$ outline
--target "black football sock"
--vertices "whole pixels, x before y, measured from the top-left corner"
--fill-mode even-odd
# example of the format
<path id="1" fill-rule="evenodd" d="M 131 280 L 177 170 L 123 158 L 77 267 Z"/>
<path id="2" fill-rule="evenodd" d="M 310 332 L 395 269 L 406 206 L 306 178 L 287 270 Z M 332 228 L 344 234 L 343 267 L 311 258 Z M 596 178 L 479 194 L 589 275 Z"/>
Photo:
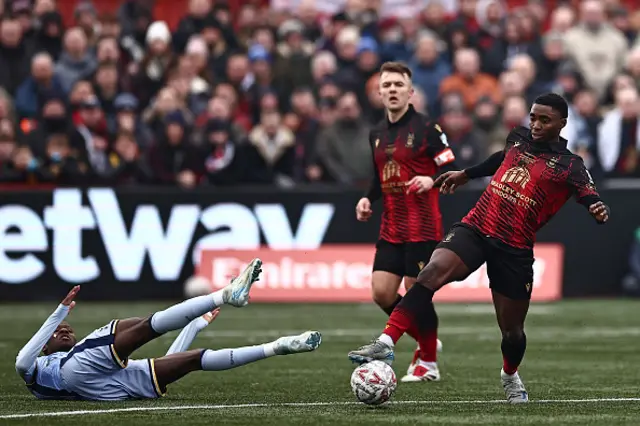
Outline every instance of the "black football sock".
<path id="1" fill-rule="evenodd" d="M 515 337 L 503 335 L 501 346 L 501 350 L 503 355 L 503 368 L 506 373 L 511 375 L 515 373 L 523 358 L 526 350 L 526 336 L 523 330 L 522 334 L 517 334 Z"/>
<path id="2" fill-rule="evenodd" d="M 403 297 L 399 294 L 397 294 L 397 296 L 395 300 L 390 306 L 383 308 L 382 309 L 386 314 L 390 316 L 397 305 L 401 302 L 402 298 Z"/>

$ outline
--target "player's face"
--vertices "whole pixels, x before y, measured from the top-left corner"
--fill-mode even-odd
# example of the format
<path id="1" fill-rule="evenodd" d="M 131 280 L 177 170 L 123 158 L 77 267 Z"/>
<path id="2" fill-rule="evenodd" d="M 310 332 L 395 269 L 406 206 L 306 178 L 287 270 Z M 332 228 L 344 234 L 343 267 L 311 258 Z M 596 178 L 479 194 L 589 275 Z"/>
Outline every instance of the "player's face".
<path id="1" fill-rule="evenodd" d="M 62 351 L 69 351 L 78 342 L 71 326 L 64 320 L 56 329 L 45 347 L 45 353 L 49 354 Z"/>
<path id="2" fill-rule="evenodd" d="M 534 104 L 531 109 L 530 114 L 530 127 L 533 139 L 543 141 L 549 141 L 558 138 L 562 129 L 566 124 L 566 119 L 561 117 L 552 107 L 544 105 Z"/>
<path id="3" fill-rule="evenodd" d="M 406 74 L 402 74 L 394 72 L 383 72 L 380 78 L 379 87 L 380 94 L 384 105 L 390 112 L 400 111 L 407 106 L 413 93 L 411 81 Z"/>

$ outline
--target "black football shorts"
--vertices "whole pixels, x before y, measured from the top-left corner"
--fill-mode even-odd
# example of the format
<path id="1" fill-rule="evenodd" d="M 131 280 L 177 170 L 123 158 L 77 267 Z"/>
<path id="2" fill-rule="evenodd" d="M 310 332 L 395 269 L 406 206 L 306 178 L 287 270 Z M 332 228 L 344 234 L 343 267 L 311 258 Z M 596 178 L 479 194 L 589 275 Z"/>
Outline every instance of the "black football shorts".
<path id="1" fill-rule="evenodd" d="M 487 262 L 487 273 L 492 290 L 508 298 L 516 300 L 530 300 L 533 286 L 533 265 L 534 261 L 533 250 L 529 249 L 520 249 L 509 246 L 494 238 L 482 234 L 476 229 L 462 223 L 456 223 L 450 229 L 443 240 L 438 244 L 437 248 L 445 248 L 455 252 L 472 272 L 478 269 L 483 263 Z"/>
<path id="2" fill-rule="evenodd" d="M 435 248 L 439 242 L 435 241 L 415 242 L 399 243 L 391 243 L 385 240 L 379 239 L 376 245 L 376 251 L 373 266 L 373 271 L 385 271 L 401 277 L 407 277 L 416 278 L 423 267 L 427 265 Z"/>

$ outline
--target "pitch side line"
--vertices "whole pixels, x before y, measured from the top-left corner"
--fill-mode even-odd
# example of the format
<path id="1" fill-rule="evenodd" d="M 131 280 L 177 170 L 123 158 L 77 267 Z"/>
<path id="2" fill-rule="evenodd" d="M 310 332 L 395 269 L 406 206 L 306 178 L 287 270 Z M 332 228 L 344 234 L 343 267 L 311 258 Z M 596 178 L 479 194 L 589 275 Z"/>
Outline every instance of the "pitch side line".
<path id="1" fill-rule="evenodd" d="M 334 402 L 265 403 L 231 404 L 207 405 L 200 405 L 137 407 L 94 410 L 83 410 L 52 412 L 30 413 L 4 415 L 0 415 L 0 419 L 15 419 L 35 417 L 44 417 L 73 416 L 91 414 L 106 414 L 136 412 L 163 411 L 192 410 L 244 409 L 249 408 L 306 407 L 339 406 L 346 406 L 363 405 L 357 402 L 343 402 L 338 401 Z M 506 404 L 506 400 L 451 400 L 445 401 L 433 400 L 431 401 L 393 401 L 388 403 L 388 405 L 429 405 L 442 404 L 457 405 Z M 597 398 L 593 399 L 573 399 L 551 400 L 533 400 L 529 403 L 538 404 L 592 403 L 609 402 L 640 402 L 640 398 Z"/>

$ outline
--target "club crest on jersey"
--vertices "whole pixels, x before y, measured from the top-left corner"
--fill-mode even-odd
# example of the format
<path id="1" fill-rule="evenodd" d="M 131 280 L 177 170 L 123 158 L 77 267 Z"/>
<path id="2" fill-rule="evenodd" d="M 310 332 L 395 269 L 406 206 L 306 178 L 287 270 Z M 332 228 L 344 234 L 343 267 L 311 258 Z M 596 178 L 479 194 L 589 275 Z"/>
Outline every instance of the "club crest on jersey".
<path id="1" fill-rule="evenodd" d="M 414 141 L 414 137 L 415 138 L 413 133 L 409 133 L 407 139 L 406 144 L 406 148 L 413 148 Z"/>
<path id="2" fill-rule="evenodd" d="M 401 177 L 401 170 L 400 166 L 397 162 L 393 160 L 389 160 L 385 165 L 383 169 L 382 177 L 385 182 L 389 180 L 393 177 Z"/>
<path id="3" fill-rule="evenodd" d="M 501 178 L 501 182 L 506 183 L 510 183 L 518 185 L 524 189 L 528 183 L 531 179 L 529 171 L 525 167 L 516 166 L 518 167 L 513 167 L 507 170 Z"/>
<path id="4" fill-rule="evenodd" d="M 546 162 L 547 167 L 551 168 L 555 168 L 559 161 L 557 157 L 550 157 Z"/>

